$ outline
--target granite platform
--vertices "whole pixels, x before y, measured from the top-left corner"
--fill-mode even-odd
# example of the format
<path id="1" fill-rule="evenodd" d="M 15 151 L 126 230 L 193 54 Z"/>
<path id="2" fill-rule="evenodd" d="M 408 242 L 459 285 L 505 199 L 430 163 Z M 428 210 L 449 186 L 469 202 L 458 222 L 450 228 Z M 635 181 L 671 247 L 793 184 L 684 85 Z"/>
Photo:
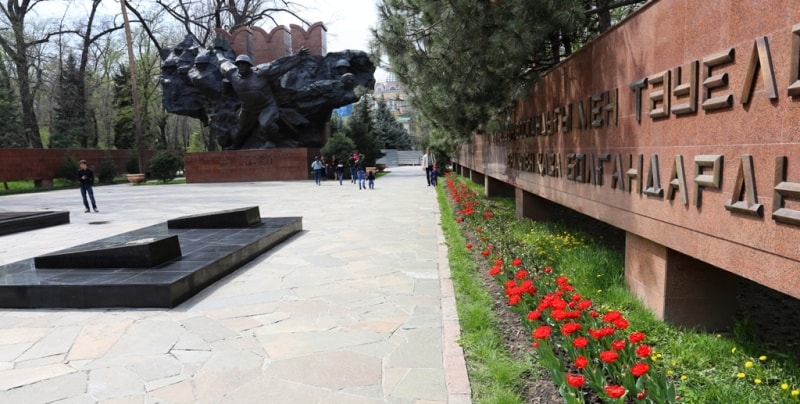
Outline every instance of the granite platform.
<path id="1" fill-rule="evenodd" d="M 52 226 L 70 223 L 69 211 L 45 211 L 43 212 L 0 212 L 0 236 Z"/>
<path id="2" fill-rule="evenodd" d="M 170 308 L 176 306 L 212 283 L 302 230 L 302 217 L 261 218 L 261 225 L 236 228 L 170 228 L 166 222 L 83 244 L 53 253 L 0 266 L 0 308 L 50 308 L 153 307 Z M 79 264 L 82 258 L 125 246 L 147 244 L 143 241 L 170 239 L 177 235 L 181 256 L 144 269 L 133 258 L 127 267 L 89 267 Z M 41 264 L 37 266 L 36 261 L 52 261 L 54 257 L 69 257 L 76 267 L 43 268 Z"/>

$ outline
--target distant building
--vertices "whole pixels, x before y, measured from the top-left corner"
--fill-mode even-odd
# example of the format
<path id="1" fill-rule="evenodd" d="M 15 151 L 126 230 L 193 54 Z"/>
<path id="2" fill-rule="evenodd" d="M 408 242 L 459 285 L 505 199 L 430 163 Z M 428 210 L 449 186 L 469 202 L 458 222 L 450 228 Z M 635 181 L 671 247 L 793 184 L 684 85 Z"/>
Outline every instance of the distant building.
<path id="1" fill-rule="evenodd" d="M 375 101 L 384 100 L 388 108 L 393 114 L 399 123 L 400 122 L 414 141 L 416 148 L 419 144 L 419 140 L 420 134 L 416 134 L 414 121 L 416 113 L 410 105 L 408 101 L 408 96 L 402 83 L 395 80 L 394 74 L 389 73 L 384 82 L 376 83 L 374 91 L 372 96 Z"/>

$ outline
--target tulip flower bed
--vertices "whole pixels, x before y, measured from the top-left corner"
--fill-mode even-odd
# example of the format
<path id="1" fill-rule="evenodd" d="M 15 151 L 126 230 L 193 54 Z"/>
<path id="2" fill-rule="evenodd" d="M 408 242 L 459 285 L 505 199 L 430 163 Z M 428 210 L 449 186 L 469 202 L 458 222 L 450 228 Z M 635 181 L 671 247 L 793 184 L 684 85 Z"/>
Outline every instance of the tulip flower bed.
<path id="1" fill-rule="evenodd" d="M 564 233 L 546 237 L 527 235 L 524 243 L 509 223 L 514 217 L 508 212 L 498 212 L 499 208 L 462 183 L 447 176 L 446 191 L 455 211 L 455 221 L 472 235 L 465 247 L 486 259 L 489 274 L 502 286 L 508 308 L 518 314 L 529 330 L 537 361 L 546 368 L 566 403 L 648 403 L 703 402 L 703 394 L 692 390 L 692 381 L 685 374 L 676 371 L 676 363 L 694 361 L 694 357 L 666 361 L 658 345 L 671 339 L 684 337 L 676 330 L 651 335 L 633 328 L 625 310 L 594 302 L 603 292 L 602 287 L 581 292 L 565 274 L 553 265 L 561 252 L 585 248 L 586 244 L 581 238 Z M 750 368 L 744 371 L 714 369 L 703 363 L 693 366 L 710 368 L 700 370 L 714 375 L 697 383 L 701 389 L 710 382 L 726 385 L 751 379 L 756 388 L 768 378 L 756 378 Z M 779 399 L 769 402 L 797 402 L 796 377 L 790 373 L 782 380 L 770 380 L 775 387 L 768 394 Z M 760 391 L 722 391 L 715 396 L 736 399 L 740 397 L 767 397 Z M 596 273 L 599 285 L 621 282 L 622 274 Z M 783 371 L 777 367 L 766 372 L 776 379 Z M 731 389 L 748 390 L 748 386 L 737 385 Z M 604 259 L 596 254 L 589 258 Z M 695 342 L 688 336 L 685 341 Z M 710 361 L 715 353 L 710 352 Z"/>

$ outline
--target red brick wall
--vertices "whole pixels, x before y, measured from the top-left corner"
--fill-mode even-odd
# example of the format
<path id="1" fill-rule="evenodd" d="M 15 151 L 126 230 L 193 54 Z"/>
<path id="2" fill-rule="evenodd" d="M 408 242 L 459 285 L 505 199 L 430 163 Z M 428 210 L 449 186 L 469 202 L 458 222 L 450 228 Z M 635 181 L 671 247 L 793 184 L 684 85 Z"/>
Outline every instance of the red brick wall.
<path id="1" fill-rule="evenodd" d="M 63 149 L 31 149 L 1 148 L 0 153 L 0 181 L 37 180 L 49 181 L 55 178 L 58 169 L 63 163 L 66 156 L 71 156 L 78 160 L 87 160 L 88 165 L 97 173 L 101 163 L 104 159 L 109 158 L 114 161 L 119 174 L 125 173 L 125 166 L 134 151 L 126 150 Z M 144 162 L 146 168 L 155 151 L 145 151 Z"/>
<path id="2" fill-rule="evenodd" d="M 185 153 L 185 163 L 186 179 L 188 183 L 236 182 L 259 181 L 276 181 L 305 180 L 310 178 L 310 165 L 315 154 L 320 154 L 318 149 L 293 148 L 289 149 L 245 150 L 215 152 Z"/>
<path id="3" fill-rule="evenodd" d="M 281 26 L 275 27 L 269 33 L 258 27 L 242 27 L 230 33 L 218 28 L 216 32 L 226 38 L 236 54 L 249 54 L 253 59 L 255 64 L 266 63 L 295 52 L 304 46 L 309 49 L 312 55 L 320 55 L 324 56 L 327 52 L 326 39 L 327 30 L 322 22 L 313 23 L 307 31 L 295 24 L 291 24 L 291 29 Z"/>

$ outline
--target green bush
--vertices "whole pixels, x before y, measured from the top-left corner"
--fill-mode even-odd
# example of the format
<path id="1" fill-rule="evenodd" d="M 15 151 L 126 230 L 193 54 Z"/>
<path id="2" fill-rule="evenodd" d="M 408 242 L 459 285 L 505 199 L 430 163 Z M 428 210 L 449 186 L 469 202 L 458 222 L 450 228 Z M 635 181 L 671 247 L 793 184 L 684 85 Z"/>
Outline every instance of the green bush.
<path id="1" fill-rule="evenodd" d="M 160 180 L 164 183 L 172 180 L 177 176 L 177 172 L 182 168 L 183 162 L 180 156 L 168 150 L 161 150 L 151 160 L 149 167 L 152 178 Z"/>
<path id="2" fill-rule="evenodd" d="M 78 161 L 73 156 L 67 155 L 64 159 L 62 163 L 57 169 L 57 177 L 65 180 L 72 184 L 77 180 L 77 173 L 80 167 Z"/>
<path id="3" fill-rule="evenodd" d="M 101 183 L 106 184 L 112 184 L 117 174 L 117 170 L 116 165 L 113 160 L 106 158 L 101 162 L 98 172 L 98 179 Z"/>
<path id="4" fill-rule="evenodd" d="M 126 163 L 126 173 L 131 174 L 133 174 L 140 173 L 139 166 L 139 161 L 137 156 L 133 155 L 131 155 L 129 159 Z"/>

